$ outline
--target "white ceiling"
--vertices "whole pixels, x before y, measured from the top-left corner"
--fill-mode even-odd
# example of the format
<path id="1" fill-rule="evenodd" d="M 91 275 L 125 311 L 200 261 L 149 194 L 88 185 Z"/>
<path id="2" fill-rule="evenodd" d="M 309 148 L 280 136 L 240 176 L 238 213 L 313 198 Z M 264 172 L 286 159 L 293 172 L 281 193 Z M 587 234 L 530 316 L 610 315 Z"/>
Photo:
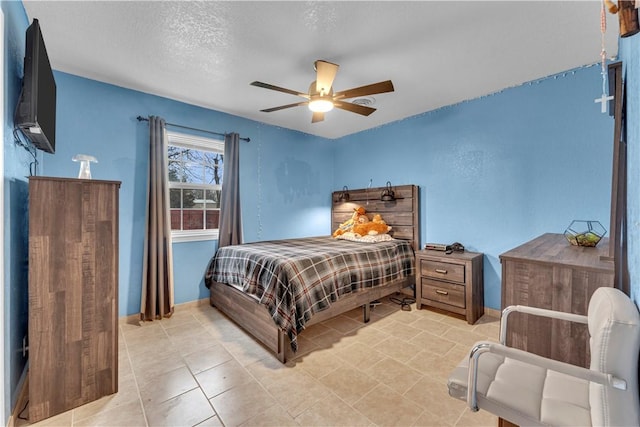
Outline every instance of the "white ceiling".
<path id="1" fill-rule="evenodd" d="M 23 1 L 29 19 L 39 19 L 53 69 L 193 104 L 274 125 L 329 138 L 336 138 L 558 73 L 598 62 L 601 53 L 600 0 L 582 1 L 408 1 L 284 1 Z M 316 75 L 312 63 L 318 58 L 341 65 L 334 83 L 335 92 L 388 79 L 394 82 L 395 92 L 374 96 L 376 112 L 367 117 L 341 110 L 327 112 L 325 122 L 311 124 L 311 112 L 304 106 L 264 114 L 258 110 L 301 101 L 299 97 L 248 85 L 258 80 L 305 93 Z M 617 55 L 618 16 L 607 14 L 606 50 L 609 57 Z M 142 115 L 154 114 L 153 110 L 138 112 Z M 600 87 L 594 87 L 594 98 Z"/>

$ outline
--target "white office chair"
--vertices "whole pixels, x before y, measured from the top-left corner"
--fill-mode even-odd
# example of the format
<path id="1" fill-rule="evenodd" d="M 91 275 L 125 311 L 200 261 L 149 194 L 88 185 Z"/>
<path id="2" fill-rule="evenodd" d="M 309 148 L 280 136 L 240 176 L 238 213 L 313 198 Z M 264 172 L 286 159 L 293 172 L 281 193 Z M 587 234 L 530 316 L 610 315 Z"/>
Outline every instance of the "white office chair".
<path id="1" fill-rule="evenodd" d="M 587 316 L 578 315 L 523 306 L 508 307 L 503 312 L 501 322 L 501 343 L 481 342 L 474 345 L 469 355 L 451 374 L 448 382 L 449 394 L 453 397 L 466 401 L 472 410 L 484 409 L 512 423 L 522 426 L 640 426 L 640 403 L 638 385 L 638 365 L 640 350 L 640 316 L 634 303 L 622 292 L 616 289 L 603 287 L 596 290 L 589 303 Z M 590 348 L 591 360 L 589 369 L 553 360 L 504 345 L 508 315 L 514 311 L 587 324 L 590 337 Z"/>

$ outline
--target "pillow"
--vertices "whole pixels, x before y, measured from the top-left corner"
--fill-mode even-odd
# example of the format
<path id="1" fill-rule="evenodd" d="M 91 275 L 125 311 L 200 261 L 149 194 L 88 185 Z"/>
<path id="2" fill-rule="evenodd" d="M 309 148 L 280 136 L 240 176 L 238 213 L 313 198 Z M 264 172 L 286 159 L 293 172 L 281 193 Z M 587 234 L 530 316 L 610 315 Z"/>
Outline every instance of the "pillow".
<path id="1" fill-rule="evenodd" d="M 336 239 L 348 240 L 358 242 L 372 243 L 395 240 L 389 234 L 367 235 L 361 236 L 352 232 L 346 232 L 336 237 Z"/>

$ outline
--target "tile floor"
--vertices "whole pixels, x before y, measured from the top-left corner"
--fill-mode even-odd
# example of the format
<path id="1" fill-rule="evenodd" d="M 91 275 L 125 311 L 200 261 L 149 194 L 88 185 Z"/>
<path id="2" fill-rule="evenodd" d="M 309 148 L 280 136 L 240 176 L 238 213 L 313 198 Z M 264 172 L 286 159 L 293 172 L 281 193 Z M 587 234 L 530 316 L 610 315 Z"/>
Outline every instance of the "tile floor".
<path id="1" fill-rule="evenodd" d="M 485 315 L 472 327 L 462 319 L 427 309 L 417 310 L 414 303 L 409 311 L 401 310 L 399 305 L 386 299 L 372 310 L 371 323 L 362 324 L 362 310 L 358 309 L 308 328 L 299 337 L 300 349 L 296 358 L 283 365 L 241 329 L 214 308 L 206 304 L 178 307 L 172 318 L 140 325 L 121 322 L 119 341 L 119 392 L 36 424 L 43 426 L 376 426 L 497 426 L 497 418 L 483 411 L 472 413 L 463 403 L 447 396 L 446 377 L 475 341 L 498 338 L 499 320 Z M 30 425 L 25 421 L 19 420 L 18 426 Z"/>

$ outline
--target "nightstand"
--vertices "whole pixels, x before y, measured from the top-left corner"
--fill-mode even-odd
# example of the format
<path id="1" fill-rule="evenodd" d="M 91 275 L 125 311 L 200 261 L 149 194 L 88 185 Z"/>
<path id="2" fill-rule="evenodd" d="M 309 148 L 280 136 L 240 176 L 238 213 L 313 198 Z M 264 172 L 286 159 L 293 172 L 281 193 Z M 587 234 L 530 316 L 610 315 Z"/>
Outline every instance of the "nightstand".
<path id="1" fill-rule="evenodd" d="M 484 313 L 483 270 L 483 254 L 468 251 L 446 254 L 440 251 L 428 250 L 418 250 L 416 254 L 416 266 L 417 270 L 416 283 L 416 308 L 421 309 L 423 305 L 430 306 L 465 316 L 468 323 L 473 325 Z"/>

